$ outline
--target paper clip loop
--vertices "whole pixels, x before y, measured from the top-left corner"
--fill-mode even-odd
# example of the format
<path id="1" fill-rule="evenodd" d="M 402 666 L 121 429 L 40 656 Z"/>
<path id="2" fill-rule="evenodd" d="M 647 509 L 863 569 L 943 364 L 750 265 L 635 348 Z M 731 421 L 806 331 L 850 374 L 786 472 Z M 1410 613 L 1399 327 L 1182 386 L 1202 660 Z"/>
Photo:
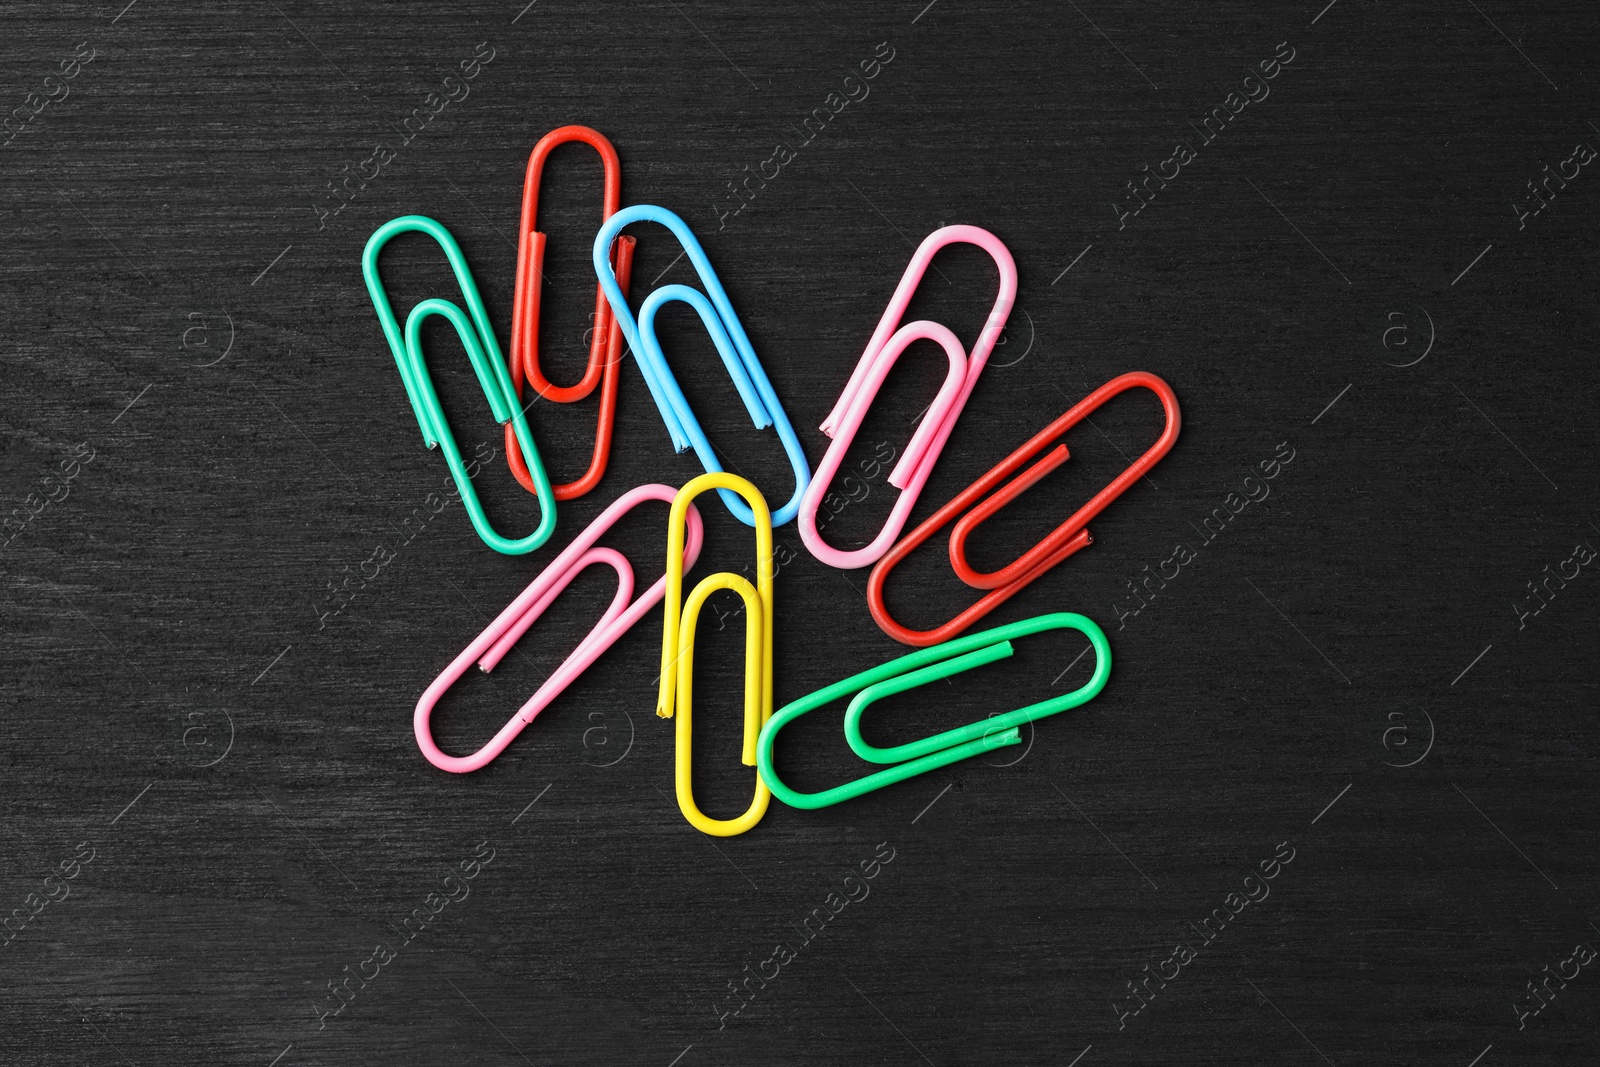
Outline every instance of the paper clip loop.
<path id="1" fill-rule="evenodd" d="M 802 540 L 813 555 L 827 565 L 846 570 L 868 566 L 882 557 L 899 535 L 999 337 L 1015 301 L 1019 281 L 1014 261 L 1006 246 L 992 233 L 974 225 L 953 225 L 932 232 L 918 247 L 868 345 L 831 412 L 820 427 L 833 440 L 801 502 L 798 524 Z M 907 346 L 917 339 L 931 339 L 943 345 L 951 363 L 945 380 L 888 482 L 901 491 L 884 526 L 869 545 L 855 550 L 838 550 L 826 544 L 817 529 L 817 512 L 857 432 L 888 373 Z M 999 286 L 994 305 L 969 356 L 948 328 L 933 322 L 917 321 L 901 326 L 900 321 L 937 251 L 952 243 L 973 243 L 990 254 L 999 270 Z"/>
<path id="2" fill-rule="evenodd" d="M 620 517 L 646 501 L 673 502 L 678 490 L 666 485 L 648 484 L 629 491 L 608 507 L 437 677 L 420 698 L 414 714 L 414 731 L 419 748 L 430 763 L 444 771 L 459 773 L 480 769 L 496 758 L 542 710 L 550 704 L 608 648 L 660 602 L 668 586 L 665 575 L 630 605 L 635 576 L 626 558 L 613 549 L 593 545 Z M 432 737 L 431 716 L 438 701 L 467 671 L 474 660 L 485 673 L 492 670 L 577 575 L 590 565 L 609 564 L 618 575 L 618 590 L 610 606 L 579 645 L 486 745 L 468 756 L 449 756 L 440 750 Z M 687 545 L 681 543 L 681 567 L 694 565 L 703 544 L 703 524 L 697 510 L 690 506 L 687 515 Z"/>
<path id="3" fill-rule="evenodd" d="M 654 205 L 632 205 L 610 216 L 596 235 L 593 258 L 596 273 L 671 436 L 677 454 L 692 446 L 708 473 L 721 472 L 721 464 L 668 366 L 656 335 L 655 320 L 662 305 L 675 300 L 686 302 L 700 315 L 757 429 L 774 426 L 797 479 L 792 497 L 771 515 L 773 525 L 782 525 L 794 517 L 810 478 L 810 467 L 801 444 L 708 257 L 687 224 L 672 211 Z M 639 221 L 654 221 L 668 228 L 678 239 L 704 286 L 704 292 L 677 283 L 657 288 L 644 300 L 636 320 L 607 257 L 610 245 L 624 227 Z M 729 510 L 745 525 L 755 526 L 755 515 L 736 493 L 723 488 L 718 492 Z"/>
<path id="4" fill-rule="evenodd" d="M 1078 707 L 1100 694 L 1110 676 L 1111 664 L 1110 645 L 1098 624 L 1077 613 L 1054 613 L 1016 622 L 913 652 L 814 692 L 785 706 L 763 727 L 758 744 L 758 772 L 773 794 L 790 806 L 809 810 L 826 807 L 997 748 L 1020 743 L 1019 725 Z M 1091 679 L 1075 691 L 903 745 L 881 748 L 868 744 L 861 735 L 860 719 L 876 701 L 1013 655 L 1011 640 L 1054 629 L 1074 629 L 1087 636 L 1097 658 Z M 779 730 L 800 716 L 853 693 L 845 715 L 845 733 L 851 748 L 866 761 L 894 766 L 815 793 L 799 793 L 778 779 L 772 756 Z"/>
<path id="5" fill-rule="evenodd" d="M 428 448 L 442 445 L 446 460 L 476 532 L 485 543 L 500 553 L 519 555 L 534 551 L 548 540 L 556 525 L 555 498 L 521 406 L 513 390 L 505 361 L 464 255 L 446 227 L 428 217 L 413 215 L 393 219 L 379 227 L 367 241 L 362 260 L 363 277 Z M 521 539 L 508 539 L 491 528 L 439 401 L 423 356 L 420 338 L 422 324 L 432 315 L 442 316 L 454 327 L 463 344 L 497 422 L 510 425 L 526 454 L 540 508 L 540 523 L 534 532 Z M 444 250 L 466 301 L 467 311 L 449 301 L 434 297 L 420 302 L 409 312 L 403 335 L 382 282 L 377 262 L 383 246 L 398 234 L 414 231 L 431 236 Z"/>
<path id="6" fill-rule="evenodd" d="M 757 737 L 772 713 L 774 688 L 773 655 L 774 574 L 771 517 L 763 496 L 749 481 L 719 470 L 695 477 L 676 494 L 669 519 L 661 671 L 657 715 L 675 719 L 675 792 L 680 809 L 689 823 L 710 836 L 733 836 L 748 831 L 763 818 L 772 795 L 758 774 L 753 799 L 747 811 L 733 820 L 710 819 L 697 808 L 692 791 L 692 683 L 696 625 L 704 600 L 719 589 L 733 589 L 744 599 L 746 619 L 745 720 L 742 763 L 755 767 Z M 756 521 L 757 581 L 755 585 L 737 574 L 722 572 L 705 577 L 693 590 L 685 604 L 682 599 L 685 517 L 695 497 L 714 487 L 739 493 L 749 504 Z"/>
<path id="7" fill-rule="evenodd" d="M 514 297 L 510 368 L 514 397 L 520 398 L 524 377 L 540 396 L 560 405 L 581 401 L 602 385 L 594 450 L 588 471 L 574 482 L 553 486 L 556 501 L 580 498 L 598 485 L 608 464 L 614 427 L 620 369 L 624 353 L 622 335 L 610 311 L 603 287 L 597 285 L 589 357 L 583 377 L 574 386 L 557 386 L 545 379 L 539 363 L 540 314 L 546 235 L 537 230 L 537 208 L 542 172 L 552 150 L 563 144 L 582 141 L 598 152 L 604 169 L 602 222 L 619 210 L 621 195 L 621 165 L 613 144 L 596 130 L 571 124 L 548 133 L 534 146 L 527 164 L 521 214 L 519 251 Z M 629 286 L 634 238 L 621 236 L 609 254 L 623 293 Z M 509 466 L 520 484 L 531 492 L 536 489 L 510 427 L 506 430 L 506 449 Z"/>
<path id="8" fill-rule="evenodd" d="M 956 636 L 1059 563 L 1094 540 L 1085 525 L 1155 465 L 1174 445 L 1182 423 L 1176 396 L 1164 380 L 1146 372 L 1130 372 L 1111 380 L 1084 398 L 917 527 L 882 558 L 868 579 L 868 605 L 873 617 L 883 631 L 898 642 L 918 646 L 932 645 Z M 1136 387 L 1151 389 L 1162 403 L 1166 424 L 1158 440 L 1138 459 L 1032 549 L 1000 571 L 984 574 L 972 570 L 965 557 L 966 540 L 974 528 L 1070 458 L 1065 444 L 1060 444 L 982 504 L 977 503 L 1073 426 L 1116 395 Z M 891 617 L 884 601 L 884 586 L 890 571 L 914 550 L 968 509 L 952 533 L 949 552 L 957 572 L 968 584 L 991 591 L 943 625 L 927 631 L 909 630 Z"/>

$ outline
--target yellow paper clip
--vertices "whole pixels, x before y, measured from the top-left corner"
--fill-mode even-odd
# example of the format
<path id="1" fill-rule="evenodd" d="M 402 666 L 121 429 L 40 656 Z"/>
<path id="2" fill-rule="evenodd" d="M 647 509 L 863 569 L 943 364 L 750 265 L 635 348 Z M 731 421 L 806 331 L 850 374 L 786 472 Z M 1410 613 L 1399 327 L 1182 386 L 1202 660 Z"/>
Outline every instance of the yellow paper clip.
<path id="1" fill-rule="evenodd" d="M 715 590 L 730 589 L 742 596 L 746 610 L 745 724 L 742 763 L 756 766 L 756 745 L 762 727 L 772 715 L 774 699 L 773 646 L 774 566 L 771 513 L 760 491 L 746 479 L 724 472 L 711 472 L 693 478 L 676 494 L 669 519 L 661 671 L 657 715 L 676 719 L 675 787 L 680 809 L 689 823 L 704 833 L 716 836 L 734 836 L 752 829 L 764 816 L 772 794 L 758 774 L 752 803 L 745 813 L 731 820 L 713 820 L 699 810 L 692 794 L 692 689 L 695 630 L 703 603 Z M 741 495 L 751 507 L 755 521 L 758 578 L 755 585 L 737 574 L 722 572 L 706 577 L 692 591 L 685 605 L 682 596 L 686 516 L 694 497 L 712 489 L 729 489 Z"/>

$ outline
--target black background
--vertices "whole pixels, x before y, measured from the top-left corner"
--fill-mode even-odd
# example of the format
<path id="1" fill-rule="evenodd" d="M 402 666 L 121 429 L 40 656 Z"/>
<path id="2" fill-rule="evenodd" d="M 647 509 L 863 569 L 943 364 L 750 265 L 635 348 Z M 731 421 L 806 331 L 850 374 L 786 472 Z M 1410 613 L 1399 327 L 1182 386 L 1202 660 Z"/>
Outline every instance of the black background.
<path id="1" fill-rule="evenodd" d="M 52 1064 L 709 1063 L 1568 1064 L 1593 1059 L 1599 976 L 1586 969 L 1518 1028 L 1526 984 L 1597 938 L 1595 576 L 1587 567 L 1535 616 L 1528 584 L 1594 543 L 1595 182 L 1589 167 L 1519 227 L 1528 182 L 1600 138 L 1592 78 L 1597 13 L 1592 3 L 905 3 L 884 4 L 180 5 L 12 4 L 0 40 L 0 103 L 17 108 L 85 41 L 96 56 L 0 153 L 4 233 L 3 511 L 30 518 L 3 549 L 4 765 L 0 914 L 21 908 L 74 853 L 95 858 L 0 951 L 0 1060 Z M 1116 667 L 1103 695 L 1000 752 L 816 813 L 780 805 L 744 837 L 712 840 L 685 824 L 672 798 L 673 728 L 652 715 L 661 624 L 651 614 L 484 772 L 447 776 L 419 757 L 410 718 L 421 690 L 560 547 L 627 487 L 689 478 L 630 359 L 609 474 L 532 557 L 495 555 L 453 504 L 413 535 L 403 522 L 448 483 L 442 459 L 424 449 L 358 272 L 366 236 L 394 215 L 433 215 L 460 240 L 506 342 L 523 165 L 535 139 L 567 122 L 597 126 L 622 153 L 625 202 L 669 206 L 699 232 L 814 463 L 825 449 L 816 427 L 838 394 L 917 242 L 943 223 L 981 224 L 1015 253 L 1022 285 L 1010 324 L 913 516 L 918 521 L 1095 386 L 1128 369 L 1157 372 L 1178 391 L 1185 425 L 1171 455 L 1091 527 L 1097 542 L 989 618 L 1081 610 L 1111 635 Z M 778 704 L 903 652 L 867 616 L 864 572 L 835 572 L 806 555 L 791 524 L 776 539 L 800 555 L 777 576 Z M 552 378 L 574 381 L 583 358 L 600 169 L 587 148 L 557 152 L 539 214 L 551 242 L 543 338 Z M 974 562 L 997 566 L 1033 542 L 1157 435 L 1156 403 L 1136 391 L 1070 433 L 1073 460 L 982 531 Z M 1079 637 L 1029 641 L 1014 659 L 878 707 L 872 737 L 910 739 L 1083 684 Z M 447 751 L 475 749 L 565 655 L 612 596 L 610 572 L 587 572 L 494 675 L 463 680 L 436 720 Z M 707 611 L 699 645 L 697 795 L 713 816 L 743 811 L 753 774 L 738 763 L 742 622 Z M 665 314 L 663 341 L 713 440 L 776 503 L 793 484 L 773 434 L 752 430 L 701 329 L 681 305 Z M 335 1017 L 329 990 L 485 840 L 494 862 Z M 1286 841 L 1295 860 L 1137 1016 L 1127 991 Z M 969 247 L 942 253 L 912 309 L 973 341 L 994 296 L 994 267 Z M 885 841 L 896 857 L 737 1017 L 728 992 Z M 904 443 L 944 369 L 938 349 L 921 342 L 894 373 L 847 463 Z M 740 213 L 727 184 L 766 159 L 884 41 L 894 58 Z M 936 539 L 895 575 L 890 600 L 905 620 L 931 626 L 970 600 Z M 861 773 L 828 710 L 785 733 L 781 768 L 803 789 Z M 462 445 L 503 447 L 455 339 L 430 328 L 431 360 Z M 529 410 L 555 481 L 579 474 L 593 439 L 594 402 Z M 396 307 L 457 292 L 435 247 L 408 237 L 383 259 Z M 1212 144 L 1192 128 L 1283 42 L 1295 58 Z M 1286 441 L 1295 458 L 1209 545 L 1193 529 Z M 612 535 L 647 585 L 660 573 L 664 506 L 640 510 Z M 408 145 L 401 124 L 483 41 L 495 58 Z M 476 481 L 502 531 L 531 530 L 536 509 L 496 458 Z M 1198 157 L 1121 229 L 1114 204 L 1182 138 Z M 750 561 L 750 536 L 709 496 L 704 574 Z M 643 226 L 634 290 L 693 278 L 663 230 Z M 882 477 L 827 527 L 835 543 L 863 543 L 894 499 Z M 1183 542 L 1198 555 L 1136 616 L 1127 583 Z M 396 157 L 342 212 L 328 190 L 381 145 Z M 396 558 L 338 615 L 330 593 L 382 544 Z M 58 503 L 39 504 L 80 442 L 93 451 Z"/>

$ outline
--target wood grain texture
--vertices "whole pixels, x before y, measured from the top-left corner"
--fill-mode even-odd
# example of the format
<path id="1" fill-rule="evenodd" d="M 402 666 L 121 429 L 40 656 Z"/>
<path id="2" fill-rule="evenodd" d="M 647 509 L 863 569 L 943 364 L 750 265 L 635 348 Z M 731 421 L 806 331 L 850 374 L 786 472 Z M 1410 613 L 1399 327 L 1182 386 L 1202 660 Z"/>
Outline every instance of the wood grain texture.
<path id="1" fill-rule="evenodd" d="M 1599 974 L 1540 982 L 1600 936 L 1594 641 L 1600 579 L 1574 546 L 1596 544 L 1594 253 L 1600 179 L 1575 145 L 1600 146 L 1592 60 L 1600 35 L 1593 3 L 938 3 L 179 5 L 10 4 L 0 40 L 0 101 L 32 118 L 0 150 L 8 321 L 0 421 L 3 746 L 0 913 L 15 916 L 0 956 L 0 1062 L 45 1064 L 1235 1064 L 1569 1064 L 1594 1060 Z M 624 370 L 612 466 L 598 492 L 563 506 L 551 545 L 524 559 L 487 551 L 456 504 L 433 511 L 448 473 L 422 445 L 359 275 L 363 242 L 387 218 L 426 213 L 456 234 L 506 341 L 523 162 L 538 136 L 568 122 L 598 127 L 621 151 L 625 200 L 676 209 L 700 234 L 814 463 L 830 409 L 917 241 L 943 223 L 981 224 L 1009 244 L 1022 280 L 1012 320 L 912 517 L 916 523 L 1100 382 L 1142 368 L 1173 384 L 1185 422 L 1173 453 L 1092 526 L 1096 542 L 991 617 L 1081 610 L 1109 632 L 1116 669 L 1099 699 L 1026 732 L 1028 743 L 816 813 L 774 807 L 753 833 L 714 841 L 688 827 L 672 799 L 672 728 L 652 715 L 660 622 L 639 625 L 486 771 L 446 776 L 420 759 L 410 729 L 416 695 L 550 557 L 627 487 L 688 479 L 632 362 Z M 903 652 L 867 616 L 865 574 L 821 567 L 785 526 L 777 598 L 779 703 Z M 600 168 L 585 148 L 561 148 L 546 183 L 546 371 L 576 381 L 585 349 Z M 1159 432 L 1156 403 L 1130 393 L 1067 436 L 1073 459 L 981 531 L 973 563 L 990 570 L 1029 546 Z M 1046 636 L 1003 663 L 876 707 L 872 737 L 907 740 L 1082 684 L 1081 639 Z M 592 624 L 612 579 L 586 573 L 493 676 L 466 678 L 440 707 L 440 743 L 465 752 L 495 731 Z M 696 796 L 709 814 L 743 811 L 753 773 L 738 764 L 742 622 L 721 593 L 700 628 Z M 664 315 L 663 343 L 729 466 L 786 497 L 791 477 L 772 433 L 752 429 L 699 325 L 681 307 Z M 439 385 L 463 446 L 497 452 L 477 482 L 502 530 L 535 524 L 456 341 L 429 331 Z M 922 342 L 896 368 L 846 467 L 903 446 L 944 371 L 939 351 Z M 942 253 L 912 310 L 973 340 L 992 301 L 994 269 L 979 252 Z M 937 539 L 895 574 L 889 599 L 908 622 L 931 625 L 969 602 Z M 781 766 L 804 789 L 860 774 L 831 710 L 786 733 Z M 568 481 L 588 462 L 593 402 L 529 409 L 553 478 Z M 397 308 L 456 291 L 435 248 L 406 239 L 383 258 Z M 633 515 L 611 537 L 648 584 L 661 571 L 663 507 Z M 863 544 L 887 514 L 894 489 L 864 476 L 828 537 Z M 703 574 L 748 562 L 751 537 L 710 498 Z M 634 289 L 693 279 L 661 231 L 641 228 Z M 342 612 L 328 592 L 372 559 L 393 557 Z M 474 69 L 466 94 L 423 123 L 431 98 Z"/>

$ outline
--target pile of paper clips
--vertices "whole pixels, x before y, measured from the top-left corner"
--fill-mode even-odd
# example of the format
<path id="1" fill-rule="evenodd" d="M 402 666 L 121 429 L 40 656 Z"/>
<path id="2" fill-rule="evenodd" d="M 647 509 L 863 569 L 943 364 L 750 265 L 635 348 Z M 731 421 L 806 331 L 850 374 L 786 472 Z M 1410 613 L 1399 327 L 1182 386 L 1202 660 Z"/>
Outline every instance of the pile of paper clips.
<path id="1" fill-rule="evenodd" d="M 548 565 L 422 694 L 414 714 L 414 733 L 424 757 L 443 771 L 466 772 L 488 765 L 554 699 L 640 619 L 664 602 L 658 716 L 676 719 L 676 795 L 686 819 L 704 833 L 722 836 L 744 833 L 761 820 L 773 794 L 795 808 L 818 809 L 1019 740 L 1019 725 L 1082 705 L 1102 691 L 1111 671 L 1110 644 L 1095 622 L 1077 613 L 1053 613 L 964 636 L 959 634 L 1093 539 L 1085 526 L 1169 451 L 1178 436 L 1181 418 L 1176 398 L 1164 380 L 1143 371 L 1124 374 L 1094 390 L 902 539 L 900 533 L 1008 319 L 1017 291 L 1017 267 L 1003 242 L 979 227 L 957 224 L 934 231 L 918 247 L 859 362 L 821 429 L 831 440 L 816 476 L 717 274 L 693 232 L 677 214 L 656 205 L 621 206 L 621 165 L 612 143 L 593 129 L 568 125 L 541 138 L 529 158 L 524 187 L 509 358 L 503 353 L 464 256 L 447 229 L 429 217 L 407 216 L 383 224 L 367 242 L 362 264 L 365 281 L 426 445 L 441 447 L 475 531 L 501 554 L 526 554 L 544 545 L 556 527 L 556 502 L 581 497 L 599 485 L 608 464 L 624 345 L 633 353 L 678 453 L 693 447 L 706 471 L 680 488 L 652 483 L 626 491 Z M 870 614 L 888 636 L 920 649 L 795 700 L 774 713 L 774 526 L 796 519 L 805 547 L 823 563 L 842 570 L 873 566 L 867 591 Z M 577 140 L 595 147 L 604 164 L 604 205 L 592 252 L 599 285 L 587 371 L 576 385 L 556 386 L 543 375 L 539 361 L 540 286 L 547 237 L 537 229 L 537 203 L 543 166 L 554 147 Z M 1097 658 L 1091 680 L 1073 692 L 910 743 L 882 749 L 863 740 L 860 719 L 877 700 L 1010 656 L 1013 639 L 1059 628 L 1078 630 L 1090 640 Z M 973 529 L 1070 458 L 1059 437 L 1114 396 L 1138 386 L 1155 392 L 1165 409 L 1165 429 L 1141 457 L 1032 549 L 999 571 L 979 572 L 968 563 L 966 546 Z M 612 603 L 572 654 L 485 746 L 468 756 L 448 756 L 433 741 L 430 719 L 438 699 L 474 664 L 491 671 L 578 573 L 600 563 L 615 569 L 619 585 Z M 866 547 L 842 551 L 822 541 L 817 510 L 892 365 L 919 338 L 939 343 L 950 364 L 942 387 L 888 481 L 901 492 L 884 527 Z M 737 593 L 747 606 L 744 764 L 758 767 L 753 803 L 741 817 L 710 819 L 697 808 L 691 786 L 693 656 L 697 619 L 707 597 L 723 588 Z M 756 485 L 723 470 L 661 351 L 654 324 L 663 305 L 681 300 L 699 313 L 757 429 L 774 426 L 795 473 L 795 489 L 774 513 Z M 491 527 L 441 407 L 422 351 L 421 328 L 430 316 L 442 316 L 456 331 L 506 438 L 508 461 L 518 481 L 539 499 L 540 525 L 522 538 L 508 538 Z M 999 269 L 999 293 L 970 353 L 946 326 L 930 321 L 900 322 L 929 263 L 942 247 L 965 241 L 985 250 Z M 818 793 L 799 793 L 778 779 L 773 753 L 778 731 L 802 714 L 846 697 L 845 738 L 860 758 L 885 768 Z M 931 630 L 912 630 L 894 620 L 884 602 L 884 584 L 892 568 L 953 521 L 948 554 L 957 576 L 984 595 L 956 617 Z M 552 487 L 525 414 L 523 383 L 555 403 L 575 403 L 601 389 L 593 461 L 581 479 Z M 378 256 L 389 239 L 413 230 L 430 236 L 444 249 L 466 306 L 433 297 L 413 306 L 402 329 L 381 282 Z M 693 500 L 711 488 L 756 536 L 757 581 L 726 572 L 709 575 L 683 598 L 683 574 L 700 556 L 704 527 Z M 636 599 L 630 561 L 596 542 L 620 517 L 648 500 L 670 504 L 665 575 Z M 642 220 L 662 224 L 678 238 L 703 288 L 671 284 L 653 290 L 634 311 L 628 295 L 635 240 L 621 230 Z"/>

